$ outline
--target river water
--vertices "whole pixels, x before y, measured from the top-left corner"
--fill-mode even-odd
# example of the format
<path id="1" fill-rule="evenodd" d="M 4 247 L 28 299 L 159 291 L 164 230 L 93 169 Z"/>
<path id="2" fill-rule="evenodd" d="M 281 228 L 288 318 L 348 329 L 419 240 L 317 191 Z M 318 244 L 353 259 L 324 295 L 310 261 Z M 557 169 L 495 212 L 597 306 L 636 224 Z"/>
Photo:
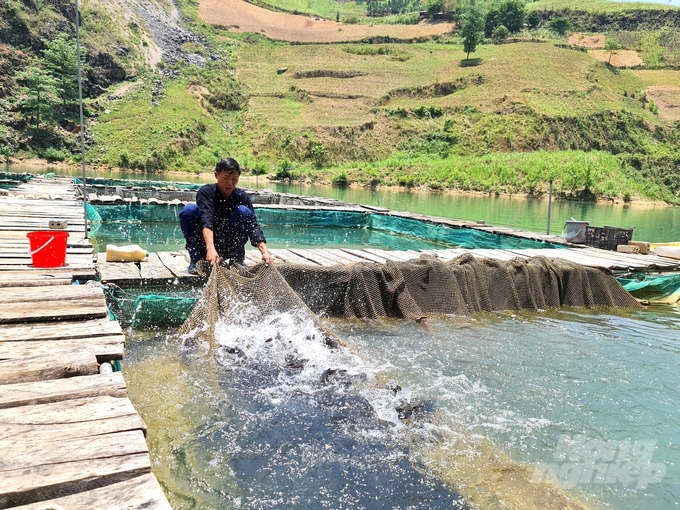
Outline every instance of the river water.
<path id="1" fill-rule="evenodd" d="M 568 309 L 531 312 L 480 314 L 473 317 L 432 317 L 418 323 L 399 320 L 363 321 L 332 320 L 331 326 L 347 345 L 332 351 L 311 340 L 310 326 L 298 327 L 285 316 L 261 317 L 249 329 L 221 323 L 216 332 L 222 348 L 215 357 L 182 346 L 171 330 L 129 330 L 124 371 L 132 401 L 147 424 L 153 469 L 175 509 L 283 508 L 562 508 L 592 508 L 664 510 L 677 507 L 680 500 L 680 371 L 680 308 L 654 305 L 641 311 Z M 302 186 L 312 194 L 386 206 L 453 218 L 472 219 L 541 231 L 546 201 L 391 192 Z M 636 226 L 636 237 L 659 241 L 679 239 L 676 208 L 637 209 L 632 207 L 561 203 L 552 210 L 560 226 L 568 216 L 604 225 Z"/>
<path id="2" fill-rule="evenodd" d="M 465 220 L 483 220 L 488 224 L 504 226 L 542 233 L 546 233 L 548 229 L 548 200 L 535 198 L 453 194 L 449 193 L 339 187 L 293 183 L 289 184 L 270 182 L 262 176 L 257 179 L 250 177 L 242 179 L 241 186 L 257 189 L 271 189 L 278 192 L 282 192 L 332 198 L 349 202 L 381 206 L 398 211 L 410 211 L 440 217 Z M 667 242 L 680 241 L 680 207 L 627 205 L 621 204 L 592 203 L 554 200 L 552 204 L 550 232 L 559 235 L 563 230 L 565 221 L 573 218 L 580 221 L 587 221 L 593 226 L 611 226 L 625 228 L 635 228 L 632 239 L 653 242 Z M 87 177 L 162 180 L 166 181 L 177 180 L 194 183 L 215 182 L 211 174 L 173 176 L 127 172 L 92 172 Z M 79 176 L 79 170 L 10 166 L 9 171 L 22 172 L 54 171 L 66 175 Z"/>

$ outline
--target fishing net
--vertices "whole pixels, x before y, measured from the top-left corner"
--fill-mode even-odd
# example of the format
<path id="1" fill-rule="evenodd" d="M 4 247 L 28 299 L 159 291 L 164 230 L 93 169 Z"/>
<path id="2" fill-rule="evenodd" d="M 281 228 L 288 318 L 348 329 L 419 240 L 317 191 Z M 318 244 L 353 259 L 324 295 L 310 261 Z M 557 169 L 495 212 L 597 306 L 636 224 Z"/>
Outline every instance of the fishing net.
<path id="1" fill-rule="evenodd" d="M 287 313 L 294 317 L 297 325 L 306 323 L 310 325 L 310 336 L 315 337 L 319 333 L 322 337 L 317 339 L 331 348 L 341 343 L 329 327 L 319 319 L 290 287 L 275 267 L 259 264 L 250 269 L 243 266 L 220 263 L 211 269 L 205 261 L 200 261 L 197 265 L 198 274 L 209 275 L 203 293 L 187 319 L 178 331 L 178 335 L 207 343 L 212 354 L 217 348 L 215 334 L 216 326 L 221 323 L 249 329 L 258 328 L 258 319 L 278 314 Z"/>
<path id="2" fill-rule="evenodd" d="M 445 314 L 470 315 L 475 313 L 509 310 L 539 310 L 564 306 L 584 307 L 613 306 L 636 308 L 642 306 L 618 283 L 609 269 L 584 266 L 559 259 L 548 259 L 544 257 L 518 258 L 508 261 L 481 259 L 465 254 L 449 262 L 425 255 L 413 261 L 380 264 L 360 263 L 349 266 L 326 267 L 290 264 L 266 267 L 262 263 L 252 268 L 216 266 L 212 271 L 202 296 L 179 333 L 201 337 L 214 349 L 215 327 L 219 320 L 226 324 L 243 317 L 244 303 L 258 311 L 249 318 L 277 313 L 300 311 L 332 339 L 334 334 L 318 319 L 319 315 L 349 318 L 372 318 L 399 317 L 418 320 L 431 315 Z"/>
<path id="3" fill-rule="evenodd" d="M 341 266 L 310 268 L 306 266 L 281 266 L 279 270 L 289 285 L 315 313 L 348 318 L 371 318 L 400 317 L 414 319 L 440 314 L 470 315 L 475 313 L 509 310 L 539 310 L 564 306 L 589 307 L 600 305 L 608 306 L 639 307 L 639 303 L 623 289 L 608 269 L 589 267 L 558 259 L 548 259 L 544 257 L 518 258 L 508 261 L 476 258 L 469 254 L 464 254 L 449 262 L 423 255 L 417 260 L 405 262 L 388 262 L 383 265 L 364 263 L 347 267 Z"/>

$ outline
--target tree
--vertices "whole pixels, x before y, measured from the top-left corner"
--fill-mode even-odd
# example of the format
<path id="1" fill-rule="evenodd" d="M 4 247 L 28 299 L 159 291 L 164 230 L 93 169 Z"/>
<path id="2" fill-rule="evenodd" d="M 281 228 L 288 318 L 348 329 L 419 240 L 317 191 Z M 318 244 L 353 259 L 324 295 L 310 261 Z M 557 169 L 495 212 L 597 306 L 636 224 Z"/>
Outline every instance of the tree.
<path id="1" fill-rule="evenodd" d="M 500 25 L 494 29 L 492 33 L 492 38 L 494 43 L 498 44 L 502 42 L 509 36 L 509 31 L 504 25 Z"/>
<path id="2" fill-rule="evenodd" d="M 604 48 L 605 50 L 610 52 L 608 62 L 606 63 L 610 64 L 613 52 L 622 49 L 621 45 L 615 40 L 613 39 L 607 38 L 605 44 Z"/>
<path id="3" fill-rule="evenodd" d="M 427 12 L 430 17 L 432 17 L 437 14 L 441 12 L 442 12 L 442 1 L 440 0 L 428 0 L 427 3 Z"/>
<path id="4" fill-rule="evenodd" d="M 561 36 L 563 36 L 573 27 L 569 19 L 563 17 L 559 17 L 553 19 L 548 22 L 548 28 L 556 33 Z"/>
<path id="5" fill-rule="evenodd" d="M 476 50 L 478 44 L 482 38 L 482 33 L 484 26 L 484 14 L 481 8 L 477 5 L 475 0 L 469 0 L 469 4 L 466 8 L 462 17 L 463 19 L 461 30 L 461 35 L 463 38 L 463 48 L 467 55 L 465 60 L 469 59 L 469 55 Z"/>
<path id="6" fill-rule="evenodd" d="M 485 36 L 490 37 L 494 29 L 500 25 L 504 25 L 510 33 L 516 33 L 522 30 L 525 18 L 525 4 L 520 0 L 506 0 L 506 1 L 490 9 L 487 13 L 485 20 Z"/>
<path id="7" fill-rule="evenodd" d="M 54 119 L 54 107 L 59 101 L 59 96 L 61 92 L 58 86 L 57 80 L 41 68 L 34 66 L 28 66 L 25 71 L 19 71 L 15 73 L 15 78 L 19 83 L 23 82 L 25 85 L 22 89 L 23 96 L 20 100 L 20 104 L 24 110 L 28 111 L 29 115 L 33 115 L 35 119 L 35 127 L 39 130 L 41 120 L 46 121 Z"/>
<path id="8" fill-rule="evenodd" d="M 526 17 L 526 21 L 530 29 L 537 28 L 541 21 L 540 16 L 537 11 L 534 10 L 529 13 Z"/>
<path id="9" fill-rule="evenodd" d="M 78 96 L 78 71 L 77 50 L 75 42 L 67 34 L 61 33 L 52 42 L 42 40 L 46 47 L 43 53 L 43 65 L 60 84 L 62 103 L 64 107 L 70 102 L 75 101 Z M 81 57 L 81 64 L 84 64 Z"/>
<path id="10" fill-rule="evenodd" d="M 442 11 L 445 13 L 450 13 L 454 12 L 457 6 L 457 0 L 441 0 L 442 7 Z"/>
<path id="11" fill-rule="evenodd" d="M 523 27 L 525 19 L 525 4 L 520 0 L 508 0 L 500 6 L 502 24 L 506 26 L 510 33 L 516 33 L 521 31 Z"/>

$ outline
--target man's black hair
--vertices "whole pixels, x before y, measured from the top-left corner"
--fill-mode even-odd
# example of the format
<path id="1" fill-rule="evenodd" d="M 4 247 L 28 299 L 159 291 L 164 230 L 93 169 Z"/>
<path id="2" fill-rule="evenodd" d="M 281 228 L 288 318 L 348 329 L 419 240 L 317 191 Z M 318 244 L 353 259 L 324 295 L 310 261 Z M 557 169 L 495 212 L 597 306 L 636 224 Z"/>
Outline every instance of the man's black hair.
<path id="1" fill-rule="evenodd" d="M 214 170 L 218 173 L 224 171 L 231 172 L 235 171 L 240 174 L 241 170 L 240 166 L 238 162 L 232 158 L 226 157 L 228 158 L 223 158 L 218 161 Z"/>

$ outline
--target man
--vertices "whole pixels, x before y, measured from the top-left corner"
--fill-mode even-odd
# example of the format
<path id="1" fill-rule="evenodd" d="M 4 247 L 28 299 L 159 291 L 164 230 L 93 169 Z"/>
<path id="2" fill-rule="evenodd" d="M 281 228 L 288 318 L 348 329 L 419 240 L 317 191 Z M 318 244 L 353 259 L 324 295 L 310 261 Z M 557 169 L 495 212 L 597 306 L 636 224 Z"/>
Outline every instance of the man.
<path id="1" fill-rule="evenodd" d="M 266 265 L 272 264 L 271 256 L 266 246 L 266 240 L 256 218 L 251 200 L 245 191 L 237 187 L 241 171 L 238 162 L 231 158 L 222 158 L 216 165 L 214 173 L 217 183 L 203 185 L 196 194 L 196 203 L 187 204 L 180 213 L 180 225 L 186 241 L 186 247 L 190 256 L 190 264 L 188 270 L 189 274 L 197 274 L 196 263 L 204 258 L 213 266 L 223 258 L 244 265 L 245 245 L 249 237 L 252 244 L 258 248 Z"/>

